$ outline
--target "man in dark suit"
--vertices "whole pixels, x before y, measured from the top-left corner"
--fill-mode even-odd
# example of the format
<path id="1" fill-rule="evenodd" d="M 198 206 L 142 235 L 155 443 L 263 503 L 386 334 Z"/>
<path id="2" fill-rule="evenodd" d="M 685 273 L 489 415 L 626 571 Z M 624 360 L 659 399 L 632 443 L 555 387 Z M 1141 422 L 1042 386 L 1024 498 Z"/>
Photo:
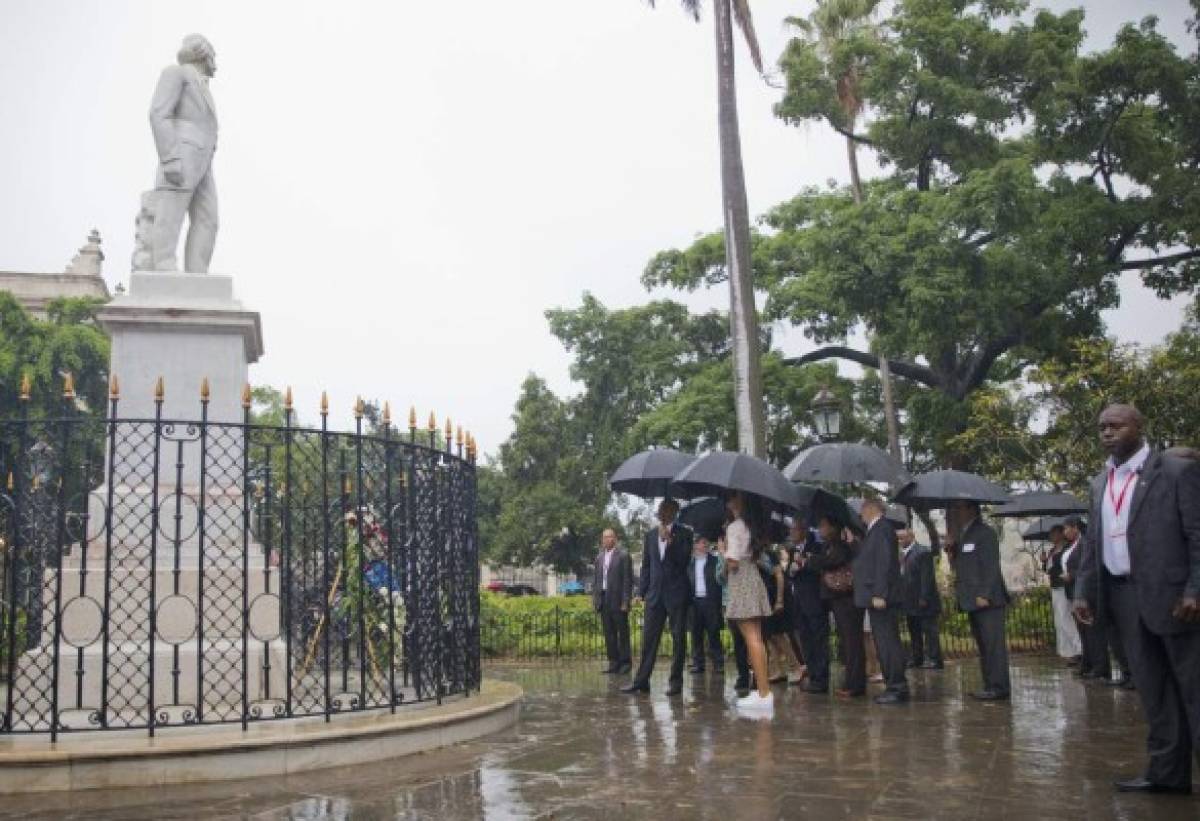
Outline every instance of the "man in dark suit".
<path id="1" fill-rule="evenodd" d="M 695 674 L 703 673 L 705 669 L 705 644 L 707 643 L 714 670 L 721 673 L 724 668 L 724 658 L 720 638 L 722 623 L 722 590 L 717 578 L 718 556 L 710 550 L 710 540 L 704 535 L 695 535 L 693 551 L 689 568 L 692 656 L 691 672 Z"/>
<path id="2" fill-rule="evenodd" d="M 793 561 L 789 569 L 794 607 L 793 612 L 794 622 L 793 627 L 799 638 L 809 678 L 803 689 L 806 693 L 822 694 L 828 692 L 830 660 L 829 655 L 829 613 L 821 596 L 820 572 L 807 566 L 807 559 L 823 553 L 824 547 L 807 529 L 802 520 L 796 519 L 791 526 L 789 540 L 793 547 Z"/>
<path id="3" fill-rule="evenodd" d="M 595 564 L 593 591 L 593 606 L 600 615 L 604 633 L 608 666 L 603 672 L 607 674 L 618 674 L 628 672 L 631 668 L 631 653 L 629 619 L 629 609 L 631 604 L 633 583 L 632 561 L 627 551 L 618 545 L 615 531 L 607 528 L 602 535 L 602 548 Z"/>
<path id="4" fill-rule="evenodd" d="M 908 700 L 909 692 L 905 670 L 905 659 L 899 631 L 899 620 L 903 599 L 896 534 L 893 525 L 884 518 L 886 509 L 882 500 L 866 499 L 859 512 L 867 528 L 861 549 L 852 564 L 855 606 L 869 610 L 871 630 L 886 688 L 885 692 L 874 699 L 878 704 L 898 704 Z"/>
<path id="5" fill-rule="evenodd" d="M 1005 618 L 1009 597 L 1001 569 L 999 543 L 996 533 L 982 521 L 980 507 L 977 502 L 957 501 L 948 507 L 948 524 L 953 538 L 956 600 L 959 608 L 968 614 L 972 634 L 978 649 L 984 688 L 972 694 L 975 699 L 987 701 L 1006 700 L 1010 697 L 1011 685 L 1005 631 Z"/>
<path id="6" fill-rule="evenodd" d="M 1193 754 L 1200 760 L 1200 462 L 1178 456 L 1152 452 L 1143 437 L 1143 415 L 1130 405 L 1109 405 L 1098 419 L 1101 443 L 1110 456 L 1105 470 L 1093 479 L 1089 533 L 1075 589 L 1074 612 L 1087 625 L 1106 616 L 1118 627 L 1147 722 L 1149 762 L 1144 776 L 1115 783 L 1119 791 L 1191 793 Z"/>
<path id="7" fill-rule="evenodd" d="M 941 651 L 938 619 L 941 611 L 941 603 L 936 581 L 933 556 L 929 547 L 916 543 L 913 531 L 906 527 L 896 534 L 902 553 L 900 565 L 904 591 L 904 610 L 911 641 L 911 655 L 908 666 L 929 669 L 942 669 L 944 665 Z"/>
<path id="8" fill-rule="evenodd" d="M 1100 621 L 1088 624 L 1076 619 L 1081 644 L 1082 654 L 1079 669 L 1075 672 L 1078 678 L 1108 680 L 1111 676 L 1111 671 L 1105 623 Z M 1066 519 L 1064 528 L 1067 545 L 1064 551 L 1063 571 L 1062 577 L 1067 596 L 1074 600 L 1077 580 L 1085 550 L 1083 535 L 1086 529 L 1080 516 L 1071 516 Z"/>
<path id="9" fill-rule="evenodd" d="M 646 534 L 637 595 L 645 604 L 641 660 L 631 683 L 621 690 L 628 693 L 649 692 L 649 678 L 653 671 L 663 628 L 669 621 L 673 645 L 673 655 L 667 695 L 679 695 L 682 691 L 682 679 L 686 650 L 686 620 L 689 591 L 688 571 L 692 549 L 692 531 L 675 521 L 680 506 L 673 499 L 663 499 L 658 508 L 659 526 Z"/>

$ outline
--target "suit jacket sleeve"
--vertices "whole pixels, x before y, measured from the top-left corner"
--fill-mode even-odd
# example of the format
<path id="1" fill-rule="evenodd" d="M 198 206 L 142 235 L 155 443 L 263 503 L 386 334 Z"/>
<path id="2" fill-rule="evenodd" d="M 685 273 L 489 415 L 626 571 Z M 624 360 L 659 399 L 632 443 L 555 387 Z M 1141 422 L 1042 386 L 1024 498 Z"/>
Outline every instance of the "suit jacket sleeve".
<path id="1" fill-rule="evenodd" d="M 633 590 L 633 579 L 632 560 L 628 552 L 624 552 L 620 559 L 621 579 L 621 597 L 622 605 L 627 609 L 630 607 Z"/>
<path id="2" fill-rule="evenodd" d="M 1189 572 L 1183 595 L 1200 598 L 1200 463 L 1186 459 L 1186 463 L 1180 473 L 1177 488 L 1177 497 L 1179 508 L 1179 515 L 1188 557 Z"/>
<path id="3" fill-rule="evenodd" d="M 881 529 L 890 526 L 887 522 L 880 520 L 872 530 L 871 561 L 872 565 L 871 596 L 888 600 L 889 588 L 890 569 L 894 556 L 889 548 L 889 541 L 886 533 Z"/>
<path id="4" fill-rule="evenodd" d="M 596 560 L 593 575 L 593 587 L 592 596 L 594 609 L 598 611 L 602 609 L 603 599 L 603 547 Z"/>
<path id="5" fill-rule="evenodd" d="M 1000 584 L 1000 564 L 999 543 L 994 531 L 990 527 L 981 526 L 976 542 L 976 547 L 981 565 L 981 571 L 977 579 L 978 585 L 976 596 L 989 599 L 991 605 L 996 605 L 997 591 Z"/>
<path id="6" fill-rule="evenodd" d="M 931 551 L 923 551 L 918 558 L 918 563 L 920 582 L 920 591 L 919 598 L 924 599 L 928 607 L 939 603 L 939 593 L 937 587 L 933 556 Z"/>
<path id="7" fill-rule="evenodd" d="M 1085 601 L 1094 608 L 1098 606 L 1099 582 L 1099 561 L 1100 537 L 1102 530 L 1102 511 L 1096 502 L 1096 484 L 1092 485 L 1092 500 L 1089 521 L 1091 526 L 1087 530 L 1069 561 L 1070 567 L 1066 568 L 1071 575 L 1072 599 Z"/>
<path id="8" fill-rule="evenodd" d="M 649 573 L 648 571 L 650 559 L 651 541 L 652 532 L 646 534 L 644 540 L 641 567 L 638 583 L 638 596 L 644 598 L 647 591 L 649 580 Z"/>
<path id="9" fill-rule="evenodd" d="M 163 70 L 153 95 L 149 112 L 149 119 L 157 151 L 161 162 L 180 158 L 177 135 L 171 120 L 183 90 L 184 82 L 183 69 L 179 66 L 169 66 Z"/>

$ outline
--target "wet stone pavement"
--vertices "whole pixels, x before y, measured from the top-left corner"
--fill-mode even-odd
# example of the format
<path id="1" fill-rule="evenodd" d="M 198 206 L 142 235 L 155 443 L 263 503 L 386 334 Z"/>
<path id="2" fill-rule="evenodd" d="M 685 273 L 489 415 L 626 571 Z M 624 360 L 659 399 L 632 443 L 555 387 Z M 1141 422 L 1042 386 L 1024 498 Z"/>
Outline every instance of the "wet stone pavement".
<path id="1" fill-rule="evenodd" d="M 860 699 L 849 703 L 779 687 L 774 720 L 757 721 L 736 717 L 726 683 L 713 674 L 688 677 L 683 698 L 667 699 L 661 662 L 649 696 L 626 696 L 591 660 L 550 666 L 491 666 L 488 676 L 517 681 L 527 690 L 520 724 L 511 730 L 465 746 L 360 767 L 332 769 L 273 781 L 248 781 L 144 791 L 95 791 L 2 800 L 0 818 L 174 819 L 229 818 L 262 819 L 720 819 L 999 819 L 1200 819 L 1200 798 L 1116 795 L 1111 778 L 1140 772 L 1144 736 L 1134 693 L 1078 682 L 1052 657 L 1014 658 L 1012 703 L 979 704 L 965 696 L 979 685 L 977 667 L 971 660 L 911 675 L 914 701 L 900 707 L 881 707 Z"/>

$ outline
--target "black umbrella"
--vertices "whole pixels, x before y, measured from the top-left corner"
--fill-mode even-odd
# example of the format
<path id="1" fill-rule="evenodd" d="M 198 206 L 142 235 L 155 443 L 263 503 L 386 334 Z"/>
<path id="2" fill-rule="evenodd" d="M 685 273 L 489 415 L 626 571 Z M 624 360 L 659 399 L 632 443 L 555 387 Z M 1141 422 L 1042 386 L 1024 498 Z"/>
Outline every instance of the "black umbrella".
<path id="1" fill-rule="evenodd" d="M 993 509 L 992 516 L 1004 517 L 1060 516 L 1075 513 L 1086 513 L 1089 505 L 1069 493 L 1045 491 L 1033 491 L 1013 495 L 1009 503 Z"/>
<path id="2" fill-rule="evenodd" d="M 874 446 L 857 443 L 826 443 L 811 447 L 799 453 L 783 470 L 784 476 L 795 481 L 817 481 L 846 484 L 868 482 L 884 482 L 895 487 L 901 487 L 911 481 L 911 477 L 890 454 Z"/>
<path id="3" fill-rule="evenodd" d="M 975 474 L 954 470 L 936 470 L 918 476 L 895 495 L 894 501 L 905 505 L 923 504 L 933 507 L 944 507 L 956 501 L 968 501 L 986 504 L 1006 504 L 1012 498 L 1003 488 Z"/>
<path id="4" fill-rule="evenodd" d="M 699 458 L 676 475 L 671 487 L 693 498 L 700 496 L 723 496 L 729 491 L 739 491 L 756 496 L 776 506 L 796 510 L 806 509 L 816 495 L 818 489 L 791 483 L 774 467 L 762 460 L 747 454 L 734 452 L 714 451 Z"/>
<path id="5" fill-rule="evenodd" d="M 1037 518 L 1034 522 L 1021 532 L 1022 539 L 1026 541 L 1044 541 L 1049 539 L 1051 530 L 1056 527 L 1065 525 L 1066 517 L 1050 516 Z"/>
<path id="6" fill-rule="evenodd" d="M 694 461 L 696 457 L 671 449 L 649 449 L 636 454 L 623 462 L 611 476 L 609 482 L 610 489 L 615 492 L 626 493 L 647 498 L 663 497 L 677 495 L 671 485 L 672 478 Z"/>
<path id="7" fill-rule="evenodd" d="M 678 521 L 692 528 L 697 535 L 703 536 L 711 540 L 718 538 L 726 519 L 726 508 L 725 501 L 718 497 L 706 497 L 692 502 L 680 510 Z"/>

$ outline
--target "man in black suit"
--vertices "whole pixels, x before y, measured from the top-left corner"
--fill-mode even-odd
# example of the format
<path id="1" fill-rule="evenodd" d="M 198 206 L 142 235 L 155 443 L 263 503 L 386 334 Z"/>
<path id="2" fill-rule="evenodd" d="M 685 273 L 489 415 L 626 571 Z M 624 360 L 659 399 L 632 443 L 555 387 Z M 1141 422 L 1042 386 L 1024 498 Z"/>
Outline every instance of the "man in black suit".
<path id="1" fill-rule="evenodd" d="M 649 678 L 653 671 L 663 628 L 669 621 L 673 645 L 673 655 L 667 695 L 679 695 L 682 691 L 682 679 L 686 650 L 686 619 L 689 594 L 688 570 L 692 549 L 692 532 L 675 521 L 680 506 L 673 499 L 663 499 L 658 508 L 659 526 L 646 534 L 637 595 L 645 604 L 641 659 L 632 682 L 621 690 L 628 693 L 649 692 Z"/>
<path id="2" fill-rule="evenodd" d="M 954 545 L 955 590 L 958 607 L 968 614 L 972 634 L 978 649 L 984 688 L 972 694 L 975 699 L 987 701 L 1006 700 L 1010 697 L 1011 685 L 1005 631 L 1005 619 L 1009 596 L 1001 570 L 999 543 L 996 533 L 982 521 L 980 507 L 977 502 L 957 501 L 948 507 L 948 523 Z"/>
<path id="3" fill-rule="evenodd" d="M 629 618 L 633 584 L 632 561 L 627 551 L 618 545 L 615 531 L 607 528 L 602 535 L 602 548 L 595 564 L 593 590 L 593 604 L 600 616 L 604 632 L 608 666 L 603 672 L 607 674 L 620 674 L 631 670 L 631 654 Z"/>
<path id="4" fill-rule="evenodd" d="M 1111 672 L 1105 623 L 1101 621 L 1088 624 L 1076 619 L 1082 650 L 1080 665 L 1076 673 L 1078 678 L 1108 680 L 1111 676 Z M 1085 526 L 1080 516 L 1070 516 L 1065 520 L 1064 534 L 1067 541 L 1064 556 L 1062 577 L 1067 596 L 1074 600 L 1077 580 L 1084 553 L 1084 538 Z"/>
<path id="5" fill-rule="evenodd" d="M 855 606 L 868 609 L 872 634 L 886 688 L 885 692 L 874 699 L 878 704 L 898 704 L 908 700 L 909 692 L 905 670 L 905 659 L 899 631 L 899 617 L 903 601 L 898 552 L 895 529 L 884 517 L 886 508 L 882 500 L 866 499 L 859 512 L 867 528 L 861 549 L 852 564 L 852 570 Z"/>
<path id="6" fill-rule="evenodd" d="M 717 578 L 718 556 L 710 550 L 710 540 L 704 535 L 695 535 L 693 551 L 689 569 L 692 653 L 692 665 L 689 671 L 696 675 L 705 671 L 705 647 L 706 641 L 714 668 L 718 673 L 724 670 L 724 658 L 720 638 L 722 623 L 722 590 Z"/>
<path id="7" fill-rule="evenodd" d="M 807 529 L 802 520 L 796 519 L 791 526 L 789 540 L 793 547 L 793 561 L 789 569 L 793 600 L 794 629 L 799 638 L 809 678 L 803 689 L 806 693 L 822 694 L 828 692 L 830 660 L 829 655 L 829 613 L 821 596 L 820 572 L 807 566 L 807 559 L 823 553 L 824 547 Z"/>
<path id="8" fill-rule="evenodd" d="M 904 590 L 904 610 L 911 641 L 911 655 L 908 666 L 929 669 L 942 669 L 944 665 L 941 651 L 938 619 L 941 611 L 941 603 L 936 581 L 933 555 L 929 547 L 916 543 L 913 531 L 907 527 L 897 532 L 897 538 L 902 551 L 900 566 Z"/>
<path id="9" fill-rule="evenodd" d="M 1147 721 L 1149 762 L 1144 776 L 1115 783 L 1119 791 L 1191 793 L 1193 754 L 1200 760 L 1200 462 L 1178 456 L 1152 452 L 1143 437 L 1143 415 L 1130 405 L 1111 405 L 1102 412 L 1099 421 L 1101 443 L 1110 456 L 1105 469 L 1093 481 L 1089 532 L 1075 590 L 1074 612 L 1087 625 L 1106 615 L 1117 625 Z"/>

